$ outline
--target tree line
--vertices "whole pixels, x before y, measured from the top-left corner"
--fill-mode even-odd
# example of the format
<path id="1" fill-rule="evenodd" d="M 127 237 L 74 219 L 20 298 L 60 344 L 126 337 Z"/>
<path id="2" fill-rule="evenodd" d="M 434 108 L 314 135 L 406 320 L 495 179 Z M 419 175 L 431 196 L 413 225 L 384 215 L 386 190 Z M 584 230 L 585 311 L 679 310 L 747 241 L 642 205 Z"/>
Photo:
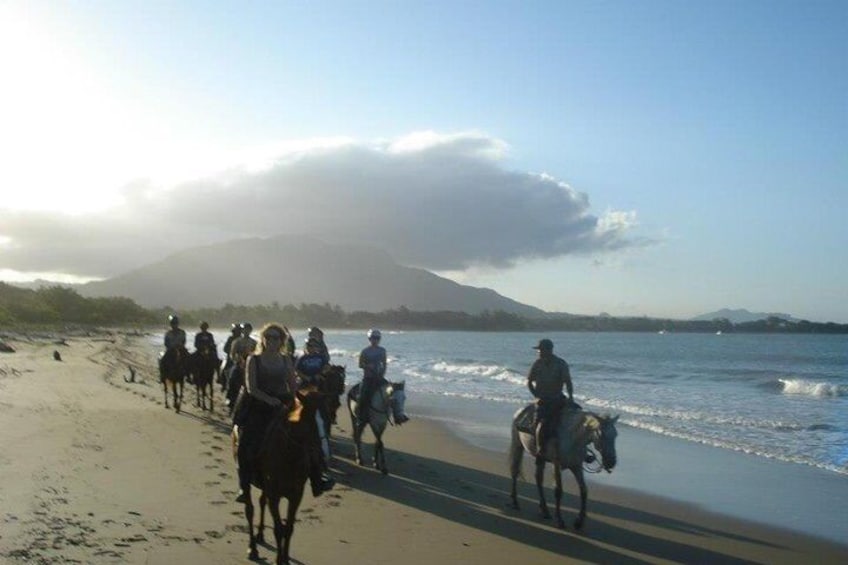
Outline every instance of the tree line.
<path id="1" fill-rule="evenodd" d="M 241 305 L 227 304 L 218 308 L 203 308 L 177 311 L 184 327 L 197 326 L 202 320 L 214 327 L 228 327 L 232 323 L 250 322 L 257 327 L 267 321 L 275 321 L 294 328 L 316 325 L 327 328 L 350 328 L 381 327 L 405 330 L 516 331 L 579 331 L 741 333 L 848 333 L 848 324 L 793 321 L 772 317 L 754 322 L 734 323 L 724 317 L 709 321 L 665 319 L 644 317 L 587 316 L 564 314 L 550 314 L 539 317 L 527 317 L 502 311 L 487 311 L 477 314 L 452 311 L 414 311 L 402 306 L 380 312 L 344 311 L 337 304 L 282 304 L 275 302 L 265 305 Z M 125 297 L 85 298 L 73 289 L 60 286 L 46 286 L 35 290 L 20 288 L 0 281 L 0 327 L 69 324 L 128 327 L 165 326 L 168 315 L 176 311 L 169 306 L 153 309 L 145 308 Z"/>

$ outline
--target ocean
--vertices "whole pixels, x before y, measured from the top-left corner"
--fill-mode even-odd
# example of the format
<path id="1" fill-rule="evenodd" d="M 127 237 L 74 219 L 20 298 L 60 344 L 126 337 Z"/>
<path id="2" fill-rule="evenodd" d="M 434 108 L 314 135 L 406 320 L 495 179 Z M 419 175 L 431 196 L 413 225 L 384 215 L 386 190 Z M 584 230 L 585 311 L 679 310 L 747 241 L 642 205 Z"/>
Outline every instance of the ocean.
<path id="1" fill-rule="evenodd" d="M 763 520 L 798 529 L 798 519 L 809 522 L 801 530 L 846 541 L 848 528 L 842 512 L 822 515 L 818 495 L 826 503 L 848 504 L 848 335 L 802 335 L 635 333 L 500 333 L 428 331 L 395 332 L 384 329 L 382 344 L 388 351 L 388 379 L 407 382 L 407 411 L 446 422 L 460 437 L 480 447 L 505 452 L 509 442 L 511 414 L 532 399 L 526 385 L 526 374 L 537 353 L 532 348 L 542 336 L 553 340 L 556 354 L 569 361 L 576 399 L 585 409 L 619 415 L 619 469 L 596 480 L 688 501 L 744 518 Z M 348 385 L 358 382 L 357 356 L 367 343 L 365 331 L 327 330 L 325 336 L 334 364 L 348 365 Z M 791 494 L 784 488 L 776 494 L 783 502 L 768 501 L 759 483 L 767 473 L 776 481 L 793 481 Z M 751 501 L 738 500 L 746 477 L 753 483 Z M 703 483 L 695 489 L 686 477 L 718 481 L 714 490 Z M 692 467 L 692 458 L 721 466 L 713 473 L 704 465 Z M 791 508 L 785 524 L 780 521 L 781 504 Z M 306 329 L 294 332 L 299 348 L 305 339 Z M 738 484 L 723 499 L 727 480 Z M 228 332 L 218 331 L 215 338 L 222 344 Z"/>

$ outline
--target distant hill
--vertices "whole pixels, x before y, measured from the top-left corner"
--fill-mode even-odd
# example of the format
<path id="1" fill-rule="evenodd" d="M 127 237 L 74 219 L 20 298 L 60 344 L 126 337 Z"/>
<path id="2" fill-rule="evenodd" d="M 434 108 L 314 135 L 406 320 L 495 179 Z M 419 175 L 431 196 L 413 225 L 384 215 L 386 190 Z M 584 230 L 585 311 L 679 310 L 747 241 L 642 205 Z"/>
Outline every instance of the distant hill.
<path id="1" fill-rule="evenodd" d="M 372 248 L 330 245 L 310 237 L 279 236 L 265 239 L 253 238 L 194 248 L 178 252 L 160 261 L 106 280 L 90 282 L 76 287 L 83 296 L 125 296 L 149 308 L 168 306 L 179 309 L 223 306 L 228 303 L 237 305 L 327 303 L 349 311 L 358 310 L 376 312 L 402 307 L 418 311 L 459 311 L 472 314 L 498 310 L 530 317 L 544 316 L 544 311 L 502 296 L 493 290 L 462 285 L 424 270 L 402 266 L 394 262 L 387 253 Z"/>
<path id="2" fill-rule="evenodd" d="M 690 319 L 697 321 L 711 321 L 717 319 L 727 319 L 734 324 L 757 321 L 766 319 L 770 317 L 775 317 L 794 322 L 799 322 L 800 320 L 791 316 L 790 314 L 780 313 L 773 313 L 751 312 L 745 309 L 725 309 L 703 314 Z"/>

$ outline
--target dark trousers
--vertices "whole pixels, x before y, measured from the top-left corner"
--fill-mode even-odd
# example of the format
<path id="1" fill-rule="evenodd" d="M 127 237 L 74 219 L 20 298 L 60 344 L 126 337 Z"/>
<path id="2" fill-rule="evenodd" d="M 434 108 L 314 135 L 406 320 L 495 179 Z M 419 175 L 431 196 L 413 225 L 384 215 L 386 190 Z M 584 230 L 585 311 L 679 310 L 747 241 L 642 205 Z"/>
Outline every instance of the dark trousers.
<path id="1" fill-rule="evenodd" d="M 565 396 L 561 396 L 552 398 L 538 399 L 537 401 L 535 426 L 537 441 L 540 451 L 549 438 L 556 437 L 562 409 L 565 405 L 567 400 Z"/>
<path id="2" fill-rule="evenodd" d="M 385 381 L 385 379 L 368 377 L 362 379 L 359 396 L 357 403 L 357 418 L 363 422 L 368 420 L 372 396 L 376 391 Z"/>

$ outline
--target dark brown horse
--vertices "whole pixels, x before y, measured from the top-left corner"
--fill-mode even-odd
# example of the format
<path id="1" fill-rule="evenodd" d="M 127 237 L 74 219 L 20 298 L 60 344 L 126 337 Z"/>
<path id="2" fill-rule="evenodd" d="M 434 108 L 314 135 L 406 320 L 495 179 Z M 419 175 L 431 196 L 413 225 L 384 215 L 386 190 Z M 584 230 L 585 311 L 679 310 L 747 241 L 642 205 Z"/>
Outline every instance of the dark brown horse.
<path id="1" fill-rule="evenodd" d="M 203 347 L 190 355 L 189 364 L 189 371 L 192 376 L 193 383 L 196 388 L 196 405 L 207 411 L 207 395 L 210 412 L 214 407 L 214 377 L 220 369 L 220 362 L 217 355 L 217 351 L 211 347 Z"/>
<path id="2" fill-rule="evenodd" d="M 319 391 L 324 397 L 321 408 L 322 416 L 325 426 L 326 437 L 330 437 L 331 426 L 336 423 L 337 416 L 337 412 L 341 405 L 340 397 L 345 393 L 346 367 L 338 365 L 329 365 L 325 371 L 319 387 Z"/>
<path id="3" fill-rule="evenodd" d="M 249 541 L 248 555 L 250 559 L 258 559 L 257 543 L 264 543 L 264 510 L 267 502 L 274 524 L 274 533 L 277 549 L 276 565 L 288 564 L 291 539 L 293 534 L 296 514 L 302 499 L 306 482 L 309 476 L 309 451 L 317 436 L 315 413 L 321 401 L 321 394 L 310 394 L 303 396 L 298 394 L 302 407 L 296 422 L 291 421 L 292 417 L 282 409 L 277 411 L 267 428 L 251 473 L 251 484 L 262 491 L 260 498 L 259 524 L 255 531 L 253 523 L 254 507 L 249 486 L 246 492 L 245 515 L 248 523 Z M 285 522 L 281 519 L 279 506 L 281 498 L 286 498 L 288 502 Z M 234 447 L 237 451 L 238 435 L 238 426 L 233 429 Z"/>
<path id="4" fill-rule="evenodd" d="M 160 379 L 163 385 L 166 410 L 170 408 L 168 401 L 168 389 L 170 384 L 172 392 L 175 411 L 179 413 L 183 395 L 184 383 L 188 370 L 188 356 L 187 351 L 183 348 L 173 348 L 166 351 L 160 358 Z"/>

